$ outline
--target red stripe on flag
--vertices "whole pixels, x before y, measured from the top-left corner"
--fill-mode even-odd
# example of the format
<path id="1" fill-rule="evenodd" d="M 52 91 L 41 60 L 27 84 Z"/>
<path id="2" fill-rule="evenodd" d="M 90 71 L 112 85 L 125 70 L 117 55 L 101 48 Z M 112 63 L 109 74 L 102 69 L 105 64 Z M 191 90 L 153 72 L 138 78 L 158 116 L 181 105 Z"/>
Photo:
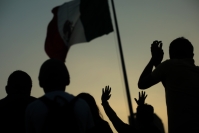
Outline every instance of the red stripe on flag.
<path id="1" fill-rule="evenodd" d="M 60 34 L 58 30 L 57 17 L 57 12 L 59 7 L 55 7 L 52 11 L 52 12 L 54 16 L 52 20 L 50 22 L 47 29 L 47 34 L 45 42 L 45 50 L 48 56 L 51 58 L 57 59 L 62 61 L 65 62 L 66 56 L 69 49 L 70 48 L 66 46 L 63 40 L 60 35 Z"/>

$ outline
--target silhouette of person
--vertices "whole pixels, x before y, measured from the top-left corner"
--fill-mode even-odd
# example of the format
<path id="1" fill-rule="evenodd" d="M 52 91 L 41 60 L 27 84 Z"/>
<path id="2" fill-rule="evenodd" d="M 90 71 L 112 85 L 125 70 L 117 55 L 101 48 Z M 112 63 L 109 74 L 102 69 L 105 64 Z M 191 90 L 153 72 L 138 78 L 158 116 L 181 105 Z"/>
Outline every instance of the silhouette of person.
<path id="1" fill-rule="evenodd" d="M 145 98 L 146 98 L 145 93 L 141 93 L 145 95 L 139 95 L 139 99 L 137 100 L 136 98 L 136 102 L 137 102 L 139 106 L 137 108 L 136 122 L 136 126 L 134 127 L 131 126 L 125 123 L 121 120 L 110 106 L 108 102 L 109 99 L 111 95 L 110 92 L 111 92 L 111 88 L 108 86 L 106 86 L 105 89 L 103 87 L 102 94 L 102 98 L 101 96 L 102 104 L 102 105 L 106 114 L 112 123 L 116 130 L 120 133 L 133 133 L 131 132 L 140 133 L 150 132 L 157 133 L 161 133 L 159 129 L 154 125 L 153 124 L 153 115 L 154 111 L 152 106 L 144 104 Z"/>
<path id="2" fill-rule="evenodd" d="M 161 81 L 165 89 L 166 96 L 166 100 L 168 119 L 168 127 L 169 133 L 175 133 L 182 132 L 180 133 L 188 132 L 192 132 L 199 131 L 199 114 L 198 116 L 199 108 L 199 82 L 198 84 L 199 78 L 199 67 L 195 66 L 193 56 L 194 58 L 193 46 L 189 40 L 183 37 L 181 37 L 174 40 L 170 43 L 169 49 L 169 53 L 170 59 L 167 60 L 161 63 L 164 53 L 162 49 L 162 41 L 154 41 L 151 46 L 151 50 L 152 56 L 149 62 L 143 71 L 139 79 L 138 86 L 141 89 L 147 89 Z M 155 68 L 153 71 L 153 66 Z"/>
<path id="3" fill-rule="evenodd" d="M 95 133 L 113 133 L 108 123 L 107 121 L 106 123 L 106 121 L 102 119 L 102 116 L 98 107 L 96 103 L 94 97 L 87 93 L 81 93 L 76 97 L 78 97 L 86 101 L 90 108 L 93 118 L 95 125 L 95 131 L 96 129 Z"/>
<path id="4" fill-rule="evenodd" d="M 161 133 L 165 133 L 164 125 L 162 121 L 159 116 L 155 113 L 154 114 L 154 119 L 153 117 L 154 121 L 153 119 L 155 125 L 156 125 L 161 132 Z"/>
<path id="5" fill-rule="evenodd" d="M 67 68 L 64 63 L 58 60 L 54 59 L 49 59 L 43 63 L 40 69 L 39 76 L 39 83 L 40 87 L 42 87 L 45 93 L 45 95 L 44 96 L 50 100 L 52 100 L 59 96 L 63 98 L 68 102 L 72 101 L 75 97 L 72 95 L 66 92 L 65 91 L 66 86 L 70 84 L 70 77 Z M 42 101 L 38 99 L 27 107 L 26 114 L 26 132 L 29 133 L 40 133 L 44 131 L 45 120 L 49 111 L 47 107 Z M 74 110 L 75 118 L 77 121 L 79 132 L 84 133 L 88 131 L 89 132 L 94 126 L 94 124 L 92 116 L 90 109 L 88 105 L 85 101 L 81 99 L 77 99 L 77 100 L 74 104 Z M 59 101 L 61 102 L 60 105 L 64 101 Z M 67 124 L 66 126 L 66 131 L 67 129 Z M 56 120 L 55 123 L 57 122 Z"/>
<path id="6" fill-rule="evenodd" d="M 7 96 L 4 98 L 0 100 L 0 122 L 1 132 L 5 133 L 18 132 L 25 133 L 25 112 L 27 105 L 37 99 L 31 96 L 30 96 L 32 85 L 32 81 L 30 76 L 25 72 L 18 70 L 16 71 L 14 71 L 8 78 L 6 89 Z"/>
<path id="7" fill-rule="evenodd" d="M 153 115 L 153 124 L 158 128 L 161 133 L 165 133 L 164 125 L 162 121 L 159 116 L 155 113 Z M 134 113 L 134 117 L 136 120 L 137 113 Z M 138 125 L 135 120 L 136 127 L 137 126 L 138 128 Z"/>
<path id="8" fill-rule="evenodd" d="M 144 91 L 140 92 L 139 93 L 139 99 L 134 98 L 138 106 L 137 108 L 136 121 L 136 125 L 138 126 L 136 126 L 140 132 L 144 133 L 146 132 L 161 133 L 160 129 L 154 124 L 154 110 L 153 106 L 149 105 L 150 104 L 145 104 L 145 100 L 147 96 Z"/>

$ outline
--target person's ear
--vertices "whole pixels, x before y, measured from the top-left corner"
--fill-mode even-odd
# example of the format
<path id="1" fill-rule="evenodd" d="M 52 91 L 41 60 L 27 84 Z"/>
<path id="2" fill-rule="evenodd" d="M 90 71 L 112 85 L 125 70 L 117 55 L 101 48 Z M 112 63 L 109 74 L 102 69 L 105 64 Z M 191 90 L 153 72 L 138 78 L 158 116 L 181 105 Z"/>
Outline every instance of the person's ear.
<path id="1" fill-rule="evenodd" d="M 6 93 L 8 94 L 8 86 L 5 86 Z"/>

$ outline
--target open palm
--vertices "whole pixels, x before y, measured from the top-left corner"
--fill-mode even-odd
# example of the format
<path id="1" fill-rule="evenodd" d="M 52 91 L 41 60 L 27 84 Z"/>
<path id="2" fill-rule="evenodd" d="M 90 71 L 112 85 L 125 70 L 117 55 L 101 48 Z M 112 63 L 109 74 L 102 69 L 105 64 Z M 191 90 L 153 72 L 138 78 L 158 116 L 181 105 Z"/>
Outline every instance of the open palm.
<path id="1" fill-rule="evenodd" d="M 109 100 L 109 99 L 111 96 L 110 91 L 111 93 L 111 87 L 107 86 L 104 86 L 106 87 L 102 89 L 102 94 L 101 98 L 102 102 L 105 101 Z"/>
<path id="2" fill-rule="evenodd" d="M 145 91 L 141 91 L 143 92 L 139 92 L 139 99 L 138 100 L 135 98 L 134 98 L 138 106 L 139 105 L 144 105 L 145 104 L 145 100 L 147 96 L 145 93 Z"/>

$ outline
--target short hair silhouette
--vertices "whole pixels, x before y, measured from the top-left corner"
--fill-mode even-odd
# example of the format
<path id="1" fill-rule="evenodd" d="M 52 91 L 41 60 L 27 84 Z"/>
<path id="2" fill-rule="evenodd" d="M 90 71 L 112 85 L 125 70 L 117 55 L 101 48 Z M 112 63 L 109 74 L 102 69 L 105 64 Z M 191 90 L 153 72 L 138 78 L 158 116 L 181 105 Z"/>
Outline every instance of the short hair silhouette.
<path id="1" fill-rule="evenodd" d="M 194 55 L 193 52 L 194 49 L 193 46 L 189 40 L 183 37 L 180 37 L 176 39 L 171 42 L 169 47 L 169 51 L 170 59 L 178 59 L 189 58 L 193 58 Z"/>
<path id="2" fill-rule="evenodd" d="M 151 122 L 153 122 L 154 116 L 154 110 L 153 106 L 146 104 L 142 105 L 137 107 L 137 114 L 136 118 L 138 121 L 143 123 L 144 122 L 148 122 L 146 123 Z"/>
<path id="3" fill-rule="evenodd" d="M 25 94 L 29 94 L 31 93 L 32 83 L 31 77 L 25 72 L 20 70 L 16 70 L 18 71 L 15 71 L 12 73 L 11 74 L 8 78 L 6 89 L 6 91 L 8 94 L 17 93 Z"/>
<path id="4" fill-rule="evenodd" d="M 62 62 L 58 60 L 54 59 L 49 59 L 43 63 L 40 69 L 39 76 L 39 81 L 40 87 L 44 88 L 44 91 L 51 91 L 51 89 L 56 89 L 60 87 L 64 87 L 70 84 L 70 80 L 69 73 L 65 64 Z"/>
<path id="5" fill-rule="evenodd" d="M 93 96 L 87 93 L 81 93 L 76 97 L 78 97 L 86 101 L 90 108 L 94 121 L 96 121 L 103 118 L 102 117 L 102 116 L 97 105 L 95 100 Z"/>

